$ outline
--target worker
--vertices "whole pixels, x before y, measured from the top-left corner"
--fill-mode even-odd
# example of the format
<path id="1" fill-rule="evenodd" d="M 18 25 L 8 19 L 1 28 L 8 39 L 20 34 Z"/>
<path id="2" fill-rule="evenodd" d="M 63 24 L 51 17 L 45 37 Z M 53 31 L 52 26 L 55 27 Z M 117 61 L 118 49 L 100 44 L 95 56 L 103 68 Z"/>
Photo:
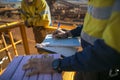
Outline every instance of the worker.
<path id="1" fill-rule="evenodd" d="M 44 39 L 47 33 L 47 28 L 52 26 L 51 16 L 49 7 L 46 1 L 44 0 L 22 0 L 21 5 L 21 10 L 22 8 L 21 15 L 25 23 L 25 26 L 29 28 L 31 27 L 33 30 L 33 32 L 36 43 L 41 43 Z M 41 53 L 41 52 L 38 48 L 38 52 Z"/>
<path id="2" fill-rule="evenodd" d="M 81 36 L 81 43 L 83 50 L 79 52 L 77 52 L 73 55 L 62 59 L 48 60 L 47 64 L 51 64 L 49 66 L 47 65 L 46 64 L 46 69 L 45 71 L 42 71 L 45 69 L 41 66 L 40 65 L 38 69 L 37 67 L 36 73 L 46 72 L 47 69 L 48 73 L 53 72 L 52 70 L 59 72 L 66 71 L 76 71 L 79 76 L 75 76 L 75 79 L 73 80 L 119 80 L 120 78 L 120 37 L 119 33 L 120 34 L 119 30 L 120 30 L 119 24 L 120 22 L 120 0 L 89 0 L 88 3 L 88 10 L 86 14 L 86 16 L 84 20 L 84 25 L 82 26 L 80 26 L 73 30 L 65 32 L 61 31 L 60 30 L 54 33 L 53 32 L 53 37 L 56 38 L 66 38 L 70 36 L 74 36 L 73 37 L 77 36 Z M 38 61 L 35 62 L 41 64 L 43 64 L 45 67 L 45 64 L 41 63 Z M 28 67 L 24 66 L 23 65 L 24 69 L 28 69 Z M 36 66 L 31 66 L 32 68 L 36 68 Z M 50 67 L 52 64 L 52 68 L 48 68 L 47 67 Z M 33 70 L 32 74 L 34 72 Z M 41 69 L 43 70 L 39 70 L 40 69 Z"/>

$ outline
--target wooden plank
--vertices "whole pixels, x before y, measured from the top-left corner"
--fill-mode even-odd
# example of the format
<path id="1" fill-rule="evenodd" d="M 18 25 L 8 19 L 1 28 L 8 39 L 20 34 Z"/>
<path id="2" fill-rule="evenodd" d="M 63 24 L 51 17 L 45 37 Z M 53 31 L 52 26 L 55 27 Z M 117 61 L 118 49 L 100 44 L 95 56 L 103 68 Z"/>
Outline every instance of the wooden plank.
<path id="1" fill-rule="evenodd" d="M 40 74 L 38 78 L 38 80 L 62 80 L 62 75 L 57 73 L 53 73 L 55 74 Z M 54 59 L 60 58 L 60 55 L 58 54 L 49 54 L 49 56 L 54 56 Z M 40 56 L 39 55 L 39 57 L 40 57 Z"/>
<path id="2" fill-rule="evenodd" d="M 62 77 L 63 76 L 59 73 L 54 73 L 53 75 L 53 79 L 51 80 L 63 80 Z"/>
<path id="3" fill-rule="evenodd" d="M 53 80 L 51 78 L 51 74 L 39 74 L 38 76 L 38 80 Z M 49 54 L 49 56 L 52 56 L 52 54 Z M 42 55 L 38 56 L 38 58 L 42 57 L 40 56 Z"/>
<path id="4" fill-rule="evenodd" d="M 29 79 L 30 80 L 37 80 L 37 76 L 39 75 L 32 75 L 34 76 L 30 76 Z"/>
<path id="5" fill-rule="evenodd" d="M 36 74 L 38 75 L 34 75 L 23 79 L 24 80 L 53 80 L 53 75 L 54 74 Z M 60 55 L 58 54 L 49 54 L 49 56 L 54 56 L 54 59 L 59 58 L 60 58 Z M 57 80 L 62 80 L 62 75 L 60 74 L 56 75 L 58 76 L 54 75 L 55 76 L 57 77 L 55 78 L 60 78 Z M 36 55 L 38 56 L 33 56 L 39 58 L 43 55 Z M 55 74 L 57 74 L 56 72 Z M 32 56 L 32 58 L 33 58 L 33 57 Z"/>
<path id="6" fill-rule="evenodd" d="M 20 57 L 15 57 L 11 63 L 9 64 L 7 68 L 4 72 L 0 77 L 2 80 L 11 80 L 11 78 L 15 73 L 16 70 L 19 65 L 19 64 L 21 61 L 23 57 L 24 56 L 18 56 Z"/>
<path id="7" fill-rule="evenodd" d="M 58 73 L 54 73 L 53 75 L 53 79 L 51 80 L 64 80 L 62 78 L 62 74 Z M 54 54 L 54 59 L 60 58 L 60 55 L 59 54 L 55 55 L 57 54 Z"/>
<path id="8" fill-rule="evenodd" d="M 12 76 L 11 80 L 22 80 L 25 75 L 25 71 L 23 70 L 22 69 L 23 65 L 32 57 L 30 56 L 24 56 L 21 62 L 17 68 L 17 70 L 16 70 L 14 75 Z"/>
<path id="9" fill-rule="evenodd" d="M 38 74 L 37 77 L 38 75 L 38 80 L 44 80 L 44 75 L 46 74 Z M 37 57 L 40 58 L 42 56 L 40 55 Z"/>
<path id="10" fill-rule="evenodd" d="M 27 70 L 27 72 L 26 70 L 22 80 L 29 80 L 30 78 L 30 77 L 34 78 L 33 80 L 37 80 L 35 78 L 37 77 L 35 76 L 36 77 L 32 76 L 28 77 L 30 76 L 26 76 L 27 73 L 31 72 L 31 70 Z M 34 57 L 38 55 L 33 55 L 28 59 L 34 58 Z M 25 63 L 28 61 L 24 62 Z"/>
<path id="11" fill-rule="evenodd" d="M 43 80 L 52 80 L 52 75 L 50 74 L 46 74 L 42 76 L 44 77 Z"/>
<path id="12" fill-rule="evenodd" d="M 0 80 L 2 80 L 1 77 Z"/>
<path id="13" fill-rule="evenodd" d="M 44 74 L 40 74 L 38 77 L 38 80 L 44 80 Z"/>
<path id="14" fill-rule="evenodd" d="M 0 77 L 0 80 L 62 80 L 62 75 L 58 73 L 50 74 L 39 74 L 28 77 L 27 78 L 26 73 L 30 72 L 28 71 L 33 71 L 31 70 L 23 71 L 22 68 L 25 63 L 31 58 L 35 58 L 35 57 L 39 58 L 42 56 L 40 55 L 31 55 L 29 56 L 19 56 L 13 59 L 13 60 L 9 65 L 5 71 Z M 60 55 L 58 54 L 49 54 L 50 56 L 54 56 L 55 59 L 60 57 Z"/>
<path id="15" fill-rule="evenodd" d="M 31 76 L 30 75 L 29 80 L 37 80 L 38 74 L 36 75 Z M 40 55 L 34 55 L 36 56 L 32 56 L 32 58 L 36 58 Z M 30 71 L 32 71 L 31 69 Z"/>

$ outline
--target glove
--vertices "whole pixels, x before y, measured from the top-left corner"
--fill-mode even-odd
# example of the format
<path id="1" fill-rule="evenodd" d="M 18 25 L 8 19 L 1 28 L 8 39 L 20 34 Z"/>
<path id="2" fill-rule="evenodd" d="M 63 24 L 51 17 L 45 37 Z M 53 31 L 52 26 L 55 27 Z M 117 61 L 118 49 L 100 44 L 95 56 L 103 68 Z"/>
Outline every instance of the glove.
<path id="1" fill-rule="evenodd" d="M 27 70 L 32 69 L 30 73 L 29 71 L 26 75 L 27 76 L 36 75 L 34 74 L 43 73 L 54 73 L 55 72 L 52 68 L 52 66 L 53 56 L 44 55 L 43 54 L 41 58 L 35 58 L 29 59 L 29 61 L 25 64 L 23 66 L 23 70 Z"/>
<path id="2" fill-rule="evenodd" d="M 27 28 L 30 28 L 31 27 L 28 22 L 27 19 L 24 23 Z"/>
<path id="3" fill-rule="evenodd" d="M 66 30 L 60 30 L 62 29 L 58 30 L 57 29 L 54 33 L 53 31 L 52 37 L 57 39 L 61 39 L 68 38 L 69 37 L 71 33 L 70 32 Z"/>
<path id="4" fill-rule="evenodd" d="M 32 26 L 32 18 L 28 18 L 24 23 L 27 28 L 33 27 Z"/>

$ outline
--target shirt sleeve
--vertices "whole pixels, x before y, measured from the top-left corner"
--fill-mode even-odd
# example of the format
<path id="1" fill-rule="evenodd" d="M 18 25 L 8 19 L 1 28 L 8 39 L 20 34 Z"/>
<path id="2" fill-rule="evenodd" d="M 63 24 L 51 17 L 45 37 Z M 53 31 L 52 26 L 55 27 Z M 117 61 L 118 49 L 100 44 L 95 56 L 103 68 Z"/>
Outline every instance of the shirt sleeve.
<path id="1" fill-rule="evenodd" d="M 80 36 L 82 28 L 83 28 L 83 25 L 78 25 L 76 28 L 70 31 L 73 37 L 75 37 Z"/>
<path id="2" fill-rule="evenodd" d="M 33 25 L 38 26 L 45 26 L 45 27 L 50 25 L 51 23 L 51 16 L 49 7 L 46 2 L 45 0 L 41 0 L 38 4 L 38 6 L 36 8 L 35 17 L 34 15 L 32 22 L 33 20 Z"/>
<path id="3" fill-rule="evenodd" d="M 21 12 L 21 17 L 23 20 L 27 20 L 28 17 L 25 11 L 25 4 L 23 0 L 21 3 L 21 7 L 20 14 Z"/>
<path id="4" fill-rule="evenodd" d="M 105 44 L 103 40 L 96 40 L 94 44 L 94 46 L 89 46 L 85 48 L 82 52 L 76 52 L 75 55 L 68 57 L 65 58 L 61 60 L 61 66 L 60 66 L 63 71 L 80 71 L 78 72 L 85 71 L 97 71 L 106 70 L 119 65 L 120 67 L 120 54 L 116 51 L 110 47 Z"/>

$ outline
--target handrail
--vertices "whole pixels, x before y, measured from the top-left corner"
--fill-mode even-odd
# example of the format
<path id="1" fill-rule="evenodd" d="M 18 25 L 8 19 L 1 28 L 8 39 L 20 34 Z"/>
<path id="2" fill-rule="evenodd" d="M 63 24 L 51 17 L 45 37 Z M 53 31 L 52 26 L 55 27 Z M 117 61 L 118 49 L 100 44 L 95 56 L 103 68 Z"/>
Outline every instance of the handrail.
<path id="1" fill-rule="evenodd" d="M 17 21 L 15 22 L 5 23 L 1 25 L 0 26 L 0 33 L 2 30 L 2 32 L 6 30 L 11 29 L 17 27 L 18 27 L 23 23 L 21 21 Z"/>
<path id="2" fill-rule="evenodd" d="M 21 34 L 24 48 L 25 50 L 25 54 L 28 55 L 30 54 L 28 43 L 26 34 L 25 27 L 22 21 L 14 21 L 9 23 L 5 23 L 1 25 L 0 26 L 0 32 L 4 32 L 14 28 L 19 27 L 20 29 Z M 12 44 L 13 46 L 14 48 L 14 44 Z"/>

